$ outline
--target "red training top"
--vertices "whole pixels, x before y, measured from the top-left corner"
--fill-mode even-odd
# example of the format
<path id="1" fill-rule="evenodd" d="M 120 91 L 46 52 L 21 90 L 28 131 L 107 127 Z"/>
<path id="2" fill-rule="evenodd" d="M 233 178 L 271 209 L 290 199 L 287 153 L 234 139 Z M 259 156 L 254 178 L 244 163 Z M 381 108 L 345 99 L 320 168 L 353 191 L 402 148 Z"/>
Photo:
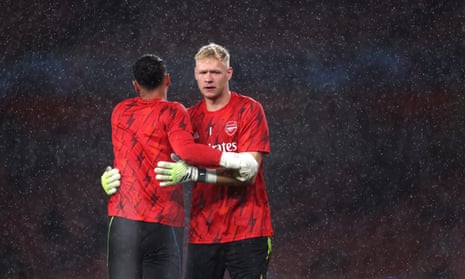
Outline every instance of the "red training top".
<path id="1" fill-rule="evenodd" d="M 255 184 L 246 186 L 225 186 L 201 183 L 196 183 L 193 188 L 189 238 L 189 242 L 195 244 L 202 244 L 223 243 L 257 237 L 273 235 L 268 197 L 266 192 L 263 171 L 263 165 L 260 165 Z M 270 153 L 270 141 L 267 121 L 261 104 L 251 98 L 232 92 L 230 102 L 220 110 L 212 112 L 207 111 L 205 101 L 203 101 L 189 109 L 196 142 L 206 144 L 215 149 L 233 152 L 254 152 Z"/>
<path id="2" fill-rule="evenodd" d="M 170 154 L 174 153 L 187 162 L 210 165 L 218 165 L 221 155 L 220 151 L 212 149 L 205 145 L 195 144 L 192 135 L 192 128 L 188 112 L 182 104 L 159 99 L 145 101 L 138 97 L 121 101 L 113 110 L 111 121 L 112 125 L 112 139 L 114 155 L 114 167 L 119 169 L 121 174 L 121 184 L 118 191 L 110 197 L 108 205 L 108 215 L 123 217 L 129 219 L 175 226 L 183 226 L 184 220 L 183 192 L 181 185 L 166 187 L 161 187 L 155 177 L 154 169 L 158 161 L 171 161 Z"/>

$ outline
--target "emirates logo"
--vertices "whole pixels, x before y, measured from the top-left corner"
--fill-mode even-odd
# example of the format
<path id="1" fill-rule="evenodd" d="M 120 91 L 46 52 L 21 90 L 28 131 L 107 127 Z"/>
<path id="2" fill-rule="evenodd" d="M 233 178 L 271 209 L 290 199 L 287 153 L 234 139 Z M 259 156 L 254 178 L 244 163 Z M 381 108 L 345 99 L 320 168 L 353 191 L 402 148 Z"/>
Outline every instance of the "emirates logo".
<path id="1" fill-rule="evenodd" d="M 237 130 L 237 121 L 230 121 L 225 124 L 225 128 L 224 129 L 227 135 L 231 136 L 235 134 Z"/>

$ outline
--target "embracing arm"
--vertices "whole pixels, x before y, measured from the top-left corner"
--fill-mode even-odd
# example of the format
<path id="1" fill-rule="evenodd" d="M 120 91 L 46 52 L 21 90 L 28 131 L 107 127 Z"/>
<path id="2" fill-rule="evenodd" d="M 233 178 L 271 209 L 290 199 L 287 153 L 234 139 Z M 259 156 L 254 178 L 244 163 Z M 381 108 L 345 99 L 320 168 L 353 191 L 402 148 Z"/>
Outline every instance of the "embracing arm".
<path id="1" fill-rule="evenodd" d="M 206 169 L 188 165 L 187 163 L 175 157 L 172 159 L 176 162 L 170 162 L 160 161 L 155 169 L 156 174 L 156 179 L 160 181 L 160 186 L 165 186 L 174 185 L 187 182 L 202 182 L 220 185 L 237 186 L 246 186 L 254 183 L 258 168 L 253 170 L 248 170 L 247 168 L 238 170 L 224 169 Z M 243 152 L 254 161 L 255 161 L 258 167 L 261 162 L 263 155 L 259 152 Z"/>
<path id="2" fill-rule="evenodd" d="M 176 155 L 188 164 L 204 166 L 205 167 L 221 167 L 229 169 L 238 169 L 242 172 L 250 171 L 254 171 L 253 175 L 258 168 L 258 164 L 256 160 L 254 160 L 252 156 L 246 152 L 241 153 L 221 151 L 210 147 L 205 144 L 197 144 L 190 133 L 184 130 L 178 130 L 169 135 L 169 141 Z"/>
<path id="3" fill-rule="evenodd" d="M 215 184 L 219 185 L 240 186 L 246 186 L 254 183 L 255 182 L 256 174 L 244 181 L 240 180 L 236 177 L 240 176 L 237 170 L 225 169 L 217 169 L 216 172 L 217 179 Z M 247 152 L 253 156 L 253 157 L 257 162 L 260 167 L 263 157 L 262 153 L 258 152 Z"/>

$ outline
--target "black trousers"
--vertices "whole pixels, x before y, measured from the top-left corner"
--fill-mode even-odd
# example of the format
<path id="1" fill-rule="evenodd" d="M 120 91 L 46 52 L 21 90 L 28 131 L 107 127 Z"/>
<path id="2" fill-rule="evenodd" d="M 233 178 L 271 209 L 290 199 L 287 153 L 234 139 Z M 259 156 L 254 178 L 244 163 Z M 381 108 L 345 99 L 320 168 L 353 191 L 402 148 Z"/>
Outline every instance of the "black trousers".
<path id="1" fill-rule="evenodd" d="M 110 217 L 108 229 L 107 258 L 108 278 L 113 279 L 181 279 L 182 273 L 182 262 L 183 228 L 179 228 L 160 224 L 135 221 L 117 217 Z"/>
<path id="2" fill-rule="evenodd" d="M 227 269 L 232 279 L 266 279 L 266 275 L 271 252 L 271 238 L 267 237 L 260 237 L 227 243 L 217 244 L 188 244 L 187 272 L 186 279 L 223 279 L 225 271 Z"/>

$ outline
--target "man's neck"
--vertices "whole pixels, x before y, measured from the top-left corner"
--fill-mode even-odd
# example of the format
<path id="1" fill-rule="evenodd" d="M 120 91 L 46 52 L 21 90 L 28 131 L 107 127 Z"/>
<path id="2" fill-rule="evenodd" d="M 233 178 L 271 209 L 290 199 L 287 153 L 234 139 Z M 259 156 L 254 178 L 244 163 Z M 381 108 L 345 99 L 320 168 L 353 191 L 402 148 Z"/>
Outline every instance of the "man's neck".
<path id="1" fill-rule="evenodd" d="M 161 90 L 154 90 L 150 91 L 141 91 L 140 94 L 141 99 L 145 101 L 150 101 L 154 99 L 166 99 L 166 97 Z"/>
<path id="2" fill-rule="evenodd" d="M 219 110 L 228 104 L 231 98 L 231 93 L 230 91 L 226 91 L 228 92 L 223 94 L 217 98 L 205 98 L 206 106 L 207 110 L 210 111 L 215 111 Z"/>

